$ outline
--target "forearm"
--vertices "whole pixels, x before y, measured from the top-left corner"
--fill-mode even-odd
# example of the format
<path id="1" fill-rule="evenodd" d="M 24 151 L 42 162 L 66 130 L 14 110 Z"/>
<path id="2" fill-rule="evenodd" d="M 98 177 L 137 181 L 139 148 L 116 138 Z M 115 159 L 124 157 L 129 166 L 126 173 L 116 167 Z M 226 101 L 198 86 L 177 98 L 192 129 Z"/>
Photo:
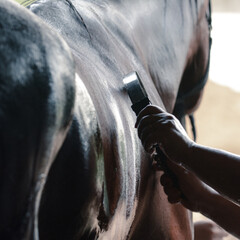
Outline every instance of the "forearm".
<path id="1" fill-rule="evenodd" d="M 205 200 L 199 205 L 199 209 L 202 214 L 211 219 L 227 231 L 237 237 L 240 238 L 240 229 L 239 225 L 240 221 L 240 208 L 239 206 L 224 198 L 220 195 L 216 193 L 212 193 L 208 195 L 207 199 L 203 199 Z"/>
<path id="2" fill-rule="evenodd" d="M 187 157 L 183 160 L 183 164 L 189 169 L 195 173 L 201 180 L 205 182 L 219 192 L 233 200 L 238 203 L 240 202 L 240 157 L 236 155 L 220 150 L 210 148 L 196 144 L 194 144 L 191 148 Z"/>

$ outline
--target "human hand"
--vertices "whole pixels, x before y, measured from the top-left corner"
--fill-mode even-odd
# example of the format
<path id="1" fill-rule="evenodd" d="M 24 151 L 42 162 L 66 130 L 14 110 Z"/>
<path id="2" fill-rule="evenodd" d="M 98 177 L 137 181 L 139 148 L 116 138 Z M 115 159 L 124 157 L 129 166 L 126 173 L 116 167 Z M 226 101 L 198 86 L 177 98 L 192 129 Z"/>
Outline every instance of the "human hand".
<path id="1" fill-rule="evenodd" d="M 215 223 L 211 221 L 199 221 L 194 223 L 194 239 L 197 240 L 223 240 L 227 235 L 228 237 L 228 233 Z"/>
<path id="2" fill-rule="evenodd" d="M 156 106 L 150 105 L 145 108 L 139 113 L 135 127 L 139 128 L 138 129 L 138 135 L 142 142 L 143 146 L 148 153 L 153 153 L 156 144 L 158 144 L 162 151 L 166 154 L 168 158 L 176 162 L 180 162 L 180 161 L 188 156 L 191 147 L 194 143 L 188 136 L 181 124 L 173 115 L 168 113 L 164 111 L 160 108 Z"/>
<path id="3" fill-rule="evenodd" d="M 185 207 L 192 211 L 196 212 L 200 212 L 203 205 L 206 204 L 208 198 L 212 196 L 213 190 L 197 178 L 194 174 L 187 170 L 182 166 L 168 160 L 167 164 L 169 168 L 175 175 L 178 180 L 177 186 L 170 176 L 164 173 L 161 177 L 160 181 L 164 189 L 164 191 L 168 197 L 168 201 L 171 203 L 176 203 L 180 202 Z"/>

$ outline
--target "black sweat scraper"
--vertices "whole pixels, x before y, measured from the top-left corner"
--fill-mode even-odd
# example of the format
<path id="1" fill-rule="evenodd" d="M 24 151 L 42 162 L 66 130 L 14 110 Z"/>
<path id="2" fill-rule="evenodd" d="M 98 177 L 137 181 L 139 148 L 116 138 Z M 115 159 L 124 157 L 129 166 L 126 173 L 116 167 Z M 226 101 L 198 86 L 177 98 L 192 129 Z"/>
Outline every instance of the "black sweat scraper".
<path id="1" fill-rule="evenodd" d="M 136 72 L 132 72 L 128 74 L 123 78 L 123 83 L 132 103 L 132 108 L 136 115 L 137 116 L 142 109 L 151 104 L 151 101 L 150 101 L 142 83 L 139 76 Z M 171 177 L 174 182 L 175 186 L 177 186 L 177 179 L 174 173 L 170 171 L 168 167 L 166 162 L 167 158 L 158 145 L 155 146 L 156 154 L 154 158 L 154 159 L 157 163 L 157 166 L 161 169 L 168 175 Z"/>

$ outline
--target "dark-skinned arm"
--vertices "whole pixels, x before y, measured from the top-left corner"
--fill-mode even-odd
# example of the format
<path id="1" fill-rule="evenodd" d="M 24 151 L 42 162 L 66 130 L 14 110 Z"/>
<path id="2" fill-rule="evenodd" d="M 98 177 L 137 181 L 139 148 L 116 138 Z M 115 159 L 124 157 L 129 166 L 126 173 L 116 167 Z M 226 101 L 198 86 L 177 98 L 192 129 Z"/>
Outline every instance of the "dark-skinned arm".
<path id="1" fill-rule="evenodd" d="M 140 113 L 137 119 L 136 127 L 138 127 L 138 134 L 146 151 L 152 153 L 155 144 L 159 144 L 160 147 L 170 160 L 184 165 L 188 169 L 194 172 L 200 179 L 219 192 L 237 203 L 240 203 L 240 156 L 224 151 L 199 145 L 193 142 L 188 136 L 178 120 L 172 115 L 167 113 L 160 108 L 155 106 L 148 106 Z"/>
<path id="2" fill-rule="evenodd" d="M 239 204 L 240 202 L 240 156 L 221 150 L 216 149 L 203 146 L 196 144 L 192 144 L 190 149 L 190 153 L 187 158 L 182 161 L 183 165 L 192 171 L 202 180 L 217 191 L 224 195 L 225 197 L 229 198 Z"/>
<path id="3" fill-rule="evenodd" d="M 163 174 L 160 181 L 164 188 L 164 190 L 168 197 L 169 203 L 176 203 L 181 202 L 183 206 L 195 212 L 199 212 L 207 217 L 211 219 L 224 229 L 236 237 L 240 238 L 240 230 L 239 226 L 240 220 L 240 207 L 222 196 L 205 184 L 195 175 L 191 172 L 187 170 L 183 167 L 173 162 L 168 161 L 168 166 L 177 177 L 178 181 L 178 187 L 175 186 L 173 181 L 167 174 Z"/>
<path id="4" fill-rule="evenodd" d="M 188 136 L 178 120 L 172 115 L 155 106 L 148 106 L 138 115 L 136 126 L 138 129 L 138 134 L 146 151 L 152 154 L 154 151 L 154 145 L 158 143 L 160 147 L 170 160 L 168 164 L 170 169 L 176 174 L 179 184 L 179 189 L 176 189 L 174 185 L 169 181 L 169 177 L 164 174 L 161 179 L 161 182 L 164 187 L 165 192 L 168 196 L 169 202 L 174 203 L 180 201 L 184 206 L 193 211 L 197 211 L 210 218 L 235 236 L 240 237 L 240 230 L 239 226 L 240 220 L 240 206 L 231 201 L 239 203 L 240 195 L 240 190 L 239 186 L 240 180 L 240 156 L 220 150 L 199 145 L 193 142 Z M 203 181 L 220 193 L 224 195 L 223 196 L 212 190 L 198 179 L 196 175 Z M 183 170 L 181 174 L 173 168 L 174 164 Z"/>

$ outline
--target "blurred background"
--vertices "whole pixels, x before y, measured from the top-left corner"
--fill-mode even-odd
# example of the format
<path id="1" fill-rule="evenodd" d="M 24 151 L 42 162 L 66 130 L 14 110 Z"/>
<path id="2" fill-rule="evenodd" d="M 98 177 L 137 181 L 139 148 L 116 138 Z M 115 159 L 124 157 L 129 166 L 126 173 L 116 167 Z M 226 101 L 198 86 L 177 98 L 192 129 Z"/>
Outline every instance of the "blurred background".
<path id="1" fill-rule="evenodd" d="M 211 56 L 211 63 L 209 76 L 209 80 L 206 86 L 202 102 L 199 108 L 195 114 L 195 118 L 197 131 L 197 142 L 201 144 L 223 149 L 240 155 L 240 0 L 212 0 L 212 8 L 213 12 L 212 21 L 213 28 L 212 33 L 213 42 Z M 205 219 L 199 214 L 194 214 L 194 221 Z M 224 239 L 234 240 L 237 238 L 230 236 Z M 188 125 L 188 131 L 191 135 L 190 128 Z"/>

